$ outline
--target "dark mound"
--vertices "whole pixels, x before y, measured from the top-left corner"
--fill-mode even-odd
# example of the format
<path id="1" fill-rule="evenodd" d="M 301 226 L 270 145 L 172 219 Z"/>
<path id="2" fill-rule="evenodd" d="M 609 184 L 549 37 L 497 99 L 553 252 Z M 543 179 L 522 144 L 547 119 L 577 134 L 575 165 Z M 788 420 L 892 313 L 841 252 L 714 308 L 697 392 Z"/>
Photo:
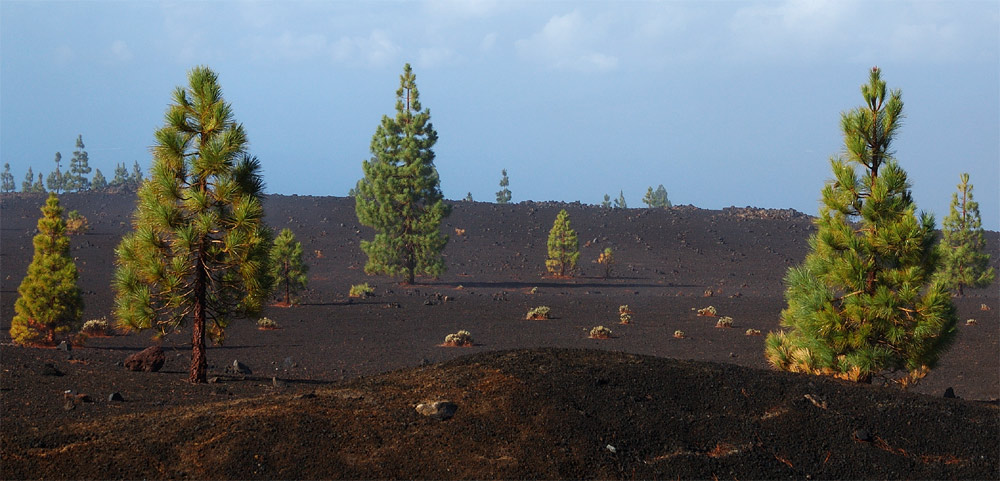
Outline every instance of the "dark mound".
<path id="1" fill-rule="evenodd" d="M 345 382 L 307 394 L 267 396 L 60 426 L 36 432 L 11 433 L 25 449 L 3 447 L 4 478 L 197 478 L 201 479 L 426 478 L 455 479 L 552 478 L 843 478 L 995 478 L 1000 470 L 996 441 L 1000 436 L 1000 420 L 997 407 L 954 399 L 936 398 L 826 379 L 750 369 L 738 366 L 589 350 L 539 349 L 481 353 L 434 365 Z M 459 406 L 453 418 L 442 421 L 415 412 L 416 403 L 446 399 Z"/>

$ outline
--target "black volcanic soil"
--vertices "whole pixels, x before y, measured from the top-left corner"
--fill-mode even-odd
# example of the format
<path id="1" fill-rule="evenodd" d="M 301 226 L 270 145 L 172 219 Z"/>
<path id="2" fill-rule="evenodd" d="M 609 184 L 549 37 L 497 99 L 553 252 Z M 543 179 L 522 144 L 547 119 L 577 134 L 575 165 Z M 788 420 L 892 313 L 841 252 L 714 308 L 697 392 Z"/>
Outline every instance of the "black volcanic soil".
<path id="1" fill-rule="evenodd" d="M 350 198 L 271 196 L 266 205 L 269 224 L 293 229 L 308 256 L 310 288 L 296 308 L 269 307 L 264 315 L 278 322 L 282 329 L 261 332 L 252 321 L 234 322 L 223 345 L 209 348 L 210 375 L 220 382 L 201 386 L 185 383 L 190 344 L 186 330 L 163 341 L 168 361 L 160 373 L 132 373 L 118 365 L 126 356 L 152 344 L 149 332 L 91 339 L 69 352 L 11 346 L 8 332 L 17 289 L 32 255 L 31 240 L 44 198 L 36 195 L 0 196 L 0 377 L 2 478 L 577 478 L 660 477 L 709 478 L 999 478 L 1000 324 L 997 285 L 955 300 L 961 321 L 957 341 L 935 370 L 910 392 L 767 371 L 762 336 L 744 336 L 745 329 L 776 330 L 786 268 L 803 260 L 812 220 L 797 212 L 734 208 L 717 211 L 692 208 L 610 210 L 576 204 L 530 203 L 503 205 L 459 202 L 443 228 L 452 236 L 445 253 L 449 271 L 440 279 L 405 288 L 390 278 L 365 276 L 359 242 L 372 232 L 358 225 Z M 133 195 L 66 194 L 62 206 L 88 216 L 92 229 L 72 241 L 85 295 L 85 320 L 110 315 L 113 249 L 130 224 Z M 559 208 L 567 208 L 581 241 L 581 273 L 573 279 L 543 278 L 546 235 Z M 442 398 L 458 403 L 457 416 L 444 422 L 423 418 L 412 409 L 417 402 Z M 735 320 L 733 329 L 715 329 L 715 318 L 697 317 L 692 309 L 711 305 Z M 469 329 L 477 343 L 468 349 L 439 347 L 446 334 Z M 619 262 L 609 280 L 594 260 L 609 245 Z M 372 283 L 377 296 L 352 302 L 346 295 L 350 284 Z M 524 321 L 528 308 L 550 305 L 554 320 Z M 223 372 L 235 359 L 253 368 L 253 375 L 238 378 Z M 589 340 L 586 333 L 597 324 L 612 328 L 614 339 Z M 626 303 L 635 311 L 633 324 L 618 325 L 618 306 Z M 93 401 L 65 405 L 65 390 L 88 394 Z M 997 233 L 987 233 L 994 266 L 1000 258 Z M 963 400 L 940 398 L 948 386 Z M 111 392 L 121 392 L 125 402 L 107 401 Z"/>

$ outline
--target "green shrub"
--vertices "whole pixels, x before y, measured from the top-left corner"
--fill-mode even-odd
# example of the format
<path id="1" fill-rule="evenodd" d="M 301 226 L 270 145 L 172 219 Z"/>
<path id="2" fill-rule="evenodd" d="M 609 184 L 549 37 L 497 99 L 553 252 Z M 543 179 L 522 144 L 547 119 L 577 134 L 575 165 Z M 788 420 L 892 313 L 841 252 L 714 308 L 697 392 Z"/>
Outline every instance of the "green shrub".
<path id="1" fill-rule="evenodd" d="M 258 320 L 257 324 L 259 329 L 277 329 L 278 327 L 277 322 L 270 319 L 266 317 L 263 317 Z"/>
<path id="2" fill-rule="evenodd" d="M 680 339 L 686 337 L 685 333 L 681 330 L 675 330 L 673 337 L 676 338 Z"/>
<path id="3" fill-rule="evenodd" d="M 80 331 L 90 336 L 98 336 L 107 335 L 109 332 L 109 324 L 106 318 L 102 318 L 100 319 L 92 319 L 85 322 Z"/>
<path id="4" fill-rule="evenodd" d="M 448 334 L 443 343 L 448 346 L 459 347 L 463 347 L 472 346 L 474 343 L 471 333 L 465 330 L 461 330 L 456 333 Z"/>
<path id="5" fill-rule="evenodd" d="M 596 326 L 590 330 L 589 337 L 595 339 L 608 339 L 612 337 L 613 332 L 609 329 L 603 326 Z"/>
<path id="6" fill-rule="evenodd" d="M 529 310 L 526 316 L 526 320 L 543 320 L 550 319 L 550 308 L 547 306 L 539 306 Z"/>
<path id="7" fill-rule="evenodd" d="M 697 310 L 697 315 L 700 316 L 713 317 L 717 316 L 717 309 L 713 306 L 707 306 L 709 307 L 702 308 Z"/>
<path id="8" fill-rule="evenodd" d="M 750 328 L 746 330 L 745 335 L 748 336 L 759 336 L 761 335 L 761 331 L 756 329 Z"/>
<path id="9" fill-rule="evenodd" d="M 716 324 L 715 328 L 729 328 L 733 327 L 733 319 L 728 316 L 724 316 L 719 318 Z"/>
<path id="10" fill-rule="evenodd" d="M 368 283 L 351 285 L 349 292 L 349 297 L 354 298 L 366 298 L 374 294 L 374 289 Z"/>

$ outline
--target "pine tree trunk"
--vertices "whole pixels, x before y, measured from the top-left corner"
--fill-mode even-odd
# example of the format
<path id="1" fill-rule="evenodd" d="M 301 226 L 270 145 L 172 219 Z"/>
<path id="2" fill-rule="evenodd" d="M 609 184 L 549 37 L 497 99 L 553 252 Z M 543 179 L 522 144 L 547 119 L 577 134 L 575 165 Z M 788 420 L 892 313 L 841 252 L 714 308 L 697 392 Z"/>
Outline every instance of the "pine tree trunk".
<path id="1" fill-rule="evenodd" d="M 205 327 L 206 321 L 205 317 L 206 285 L 206 275 L 200 263 L 197 269 L 194 291 L 194 318 L 192 332 L 192 359 L 189 374 L 189 383 L 202 383 L 207 382 L 206 370 L 207 364 L 205 349 Z"/>

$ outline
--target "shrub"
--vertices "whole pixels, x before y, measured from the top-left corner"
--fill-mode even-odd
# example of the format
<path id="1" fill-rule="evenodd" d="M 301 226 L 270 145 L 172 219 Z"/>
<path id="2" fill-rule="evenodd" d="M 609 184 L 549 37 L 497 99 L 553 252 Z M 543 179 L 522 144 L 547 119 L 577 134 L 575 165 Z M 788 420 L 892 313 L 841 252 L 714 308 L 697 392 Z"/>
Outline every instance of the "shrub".
<path id="1" fill-rule="evenodd" d="M 474 343 L 471 333 L 465 330 L 461 330 L 456 333 L 448 334 L 445 338 L 444 343 L 446 346 L 459 347 L 463 347 L 472 346 Z"/>
<path id="2" fill-rule="evenodd" d="M 526 320 L 543 320 L 550 319 L 550 308 L 547 306 L 539 306 L 529 310 L 526 316 Z"/>
<path id="3" fill-rule="evenodd" d="M 530 291 L 530 294 L 536 294 L 538 291 L 538 287 L 532 287 Z"/>
<path id="4" fill-rule="evenodd" d="M 969 326 L 973 326 L 977 324 L 977 321 L 974 319 L 969 319 L 966 321 L 966 325 Z"/>
<path id="5" fill-rule="evenodd" d="M 716 324 L 715 328 L 731 328 L 733 325 L 733 319 L 728 316 L 724 316 L 719 318 Z"/>
<path id="6" fill-rule="evenodd" d="M 745 335 L 748 336 L 759 336 L 762 334 L 760 330 L 750 328 L 746 330 Z"/>
<path id="7" fill-rule="evenodd" d="M 611 338 L 613 334 L 611 330 L 603 326 L 596 326 L 590 330 L 589 337 L 595 339 L 607 339 Z"/>
<path id="8" fill-rule="evenodd" d="M 980 310 L 983 311 L 990 311 L 991 309 L 987 304 L 983 303 L 982 305 L 981 303 Z"/>
<path id="9" fill-rule="evenodd" d="M 82 234 L 89 229 L 89 220 L 74 209 L 67 214 L 66 225 L 66 233 L 72 235 L 77 235 Z"/>
<path id="10" fill-rule="evenodd" d="M 349 297 L 354 298 L 366 298 L 370 296 L 374 293 L 374 289 L 368 283 L 351 285 L 349 292 Z"/>
<path id="11" fill-rule="evenodd" d="M 106 318 L 99 319 L 92 319 L 85 322 L 80 331 L 90 336 L 103 336 L 109 334 L 109 324 Z"/>
<path id="12" fill-rule="evenodd" d="M 259 329 L 277 329 L 278 327 L 277 322 L 270 319 L 266 317 L 263 317 L 258 320 L 257 324 Z"/>
<path id="13" fill-rule="evenodd" d="M 620 324 L 627 324 L 631 323 L 633 311 L 629 307 L 628 305 L 620 305 L 619 308 Z"/>
<path id="14" fill-rule="evenodd" d="M 681 330 L 675 330 L 674 334 L 673 335 L 674 338 L 681 339 L 686 337 L 685 333 Z"/>
<path id="15" fill-rule="evenodd" d="M 713 306 L 707 306 L 709 307 L 702 308 L 697 310 L 697 316 L 713 317 L 717 316 L 717 309 Z"/>
<path id="16" fill-rule="evenodd" d="M 613 251 L 611 247 L 606 247 L 603 251 L 598 257 L 597 262 L 603 266 L 605 271 L 604 276 L 605 278 L 609 278 L 611 275 L 612 268 L 615 262 Z"/>

